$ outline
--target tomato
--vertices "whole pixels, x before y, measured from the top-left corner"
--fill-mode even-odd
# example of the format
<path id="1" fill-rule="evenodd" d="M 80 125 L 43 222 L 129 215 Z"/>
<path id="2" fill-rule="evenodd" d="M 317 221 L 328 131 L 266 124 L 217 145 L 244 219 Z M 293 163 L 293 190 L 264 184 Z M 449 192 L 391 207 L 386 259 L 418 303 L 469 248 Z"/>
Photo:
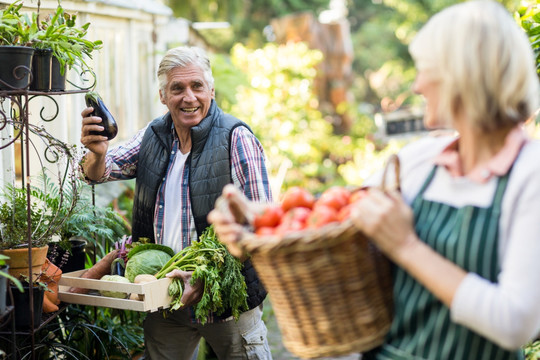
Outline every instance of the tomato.
<path id="1" fill-rule="evenodd" d="M 354 205 L 353 204 L 349 204 L 340 209 L 340 210 L 337 215 L 337 218 L 339 222 L 342 222 L 346 220 L 350 217 L 351 213 L 352 210 Z"/>
<path id="2" fill-rule="evenodd" d="M 256 235 L 263 236 L 273 235 L 276 233 L 276 229 L 275 227 L 271 227 L 264 226 L 257 228 L 255 232 Z"/>
<path id="3" fill-rule="evenodd" d="M 338 211 L 334 208 L 329 206 L 323 205 L 316 205 L 313 210 L 309 215 L 306 221 L 307 228 L 319 228 L 327 224 L 339 221 L 338 220 Z"/>
<path id="4" fill-rule="evenodd" d="M 350 194 L 349 190 L 348 190 L 343 187 L 336 186 L 329 188 L 323 192 L 319 199 L 316 201 L 316 205 L 322 205 L 326 206 L 331 207 L 338 211 L 343 207 L 349 203 Z"/>
<path id="5" fill-rule="evenodd" d="M 304 207 L 296 207 L 287 211 L 283 216 L 281 222 L 276 229 L 276 233 L 280 234 L 284 234 L 293 231 L 297 231 L 305 229 L 306 225 L 306 221 L 309 216 L 311 209 Z"/>
<path id="6" fill-rule="evenodd" d="M 253 224 L 256 229 L 263 227 L 274 227 L 279 224 L 284 213 L 280 205 L 278 204 L 268 204 L 261 213 L 256 215 Z"/>
<path id="7" fill-rule="evenodd" d="M 368 190 L 364 188 L 362 189 L 360 189 L 353 192 L 352 193 L 349 199 L 349 203 L 351 204 L 356 202 L 364 198 L 368 194 Z"/>
<path id="8" fill-rule="evenodd" d="M 315 197 L 307 190 L 298 186 L 295 186 L 288 189 L 283 195 L 281 201 L 281 205 L 284 212 L 296 207 L 302 207 L 310 209 L 312 208 L 315 201 Z"/>

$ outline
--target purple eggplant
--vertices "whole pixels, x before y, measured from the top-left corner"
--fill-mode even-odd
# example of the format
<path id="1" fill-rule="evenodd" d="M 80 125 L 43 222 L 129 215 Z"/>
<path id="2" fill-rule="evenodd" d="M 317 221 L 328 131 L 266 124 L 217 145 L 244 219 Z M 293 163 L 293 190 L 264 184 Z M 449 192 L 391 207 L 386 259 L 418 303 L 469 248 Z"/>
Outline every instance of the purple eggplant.
<path id="1" fill-rule="evenodd" d="M 91 131 L 90 134 L 95 135 L 99 135 L 106 136 L 110 140 L 117 136 L 118 131 L 118 127 L 116 122 L 114 118 L 105 105 L 102 99 L 97 92 L 90 91 L 86 93 L 85 98 L 86 105 L 89 107 L 93 107 L 93 112 L 89 115 L 99 117 L 102 119 L 102 123 L 100 125 L 104 127 L 104 131 Z"/>

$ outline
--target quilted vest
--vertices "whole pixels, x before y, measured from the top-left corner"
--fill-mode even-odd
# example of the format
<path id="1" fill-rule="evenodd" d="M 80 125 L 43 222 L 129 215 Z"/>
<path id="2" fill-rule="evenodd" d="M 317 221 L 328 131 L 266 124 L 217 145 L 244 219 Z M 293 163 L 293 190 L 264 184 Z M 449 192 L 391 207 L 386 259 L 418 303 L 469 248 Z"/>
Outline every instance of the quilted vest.
<path id="1" fill-rule="evenodd" d="M 243 126 L 251 131 L 248 125 L 230 115 L 225 114 L 213 100 L 208 115 L 198 125 L 191 128 L 192 149 L 186 163 L 189 168 L 189 186 L 192 211 L 195 221 L 196 230 L 199 237 L 209 224 L 206 219 L 207 215 L 214 207 L 216 199 L 220 196 L 225 185 L 233 182 L 231 177 L 230 166 L 230 142 L 232 131 L 238 126 Z M 157 194 L 167 170 L 173 140 L 171 115 L 167 114 L 152 121 L 145 132 L 139 151 L 132 222 L 132 235 L 134 242 L 141 237 L 146 237 L 155 242 L 154 236 L 153 219 Z M 242 272 L 246 280 L 249 310 L 256 307 L 264 300 L 267 294 L 250 261 L 246 259 Z M 231 315 L 227 310 L 220 318 L 225 318 Z"/>

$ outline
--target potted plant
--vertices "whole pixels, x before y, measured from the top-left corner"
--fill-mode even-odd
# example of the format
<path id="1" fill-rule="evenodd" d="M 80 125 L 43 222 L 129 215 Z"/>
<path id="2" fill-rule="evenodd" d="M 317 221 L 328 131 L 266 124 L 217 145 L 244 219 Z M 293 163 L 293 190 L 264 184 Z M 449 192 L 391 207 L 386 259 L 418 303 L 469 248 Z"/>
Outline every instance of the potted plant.
<path id="1" fill-rule="evenodd" d="M 55 235 L 59 234 L 60 229 L 65 219 L 59 214 L 62 204 L 57 197 L 47 192 L 50 187 L 45 186 L 41 188 L 34 185 L 29 186 L 31 194 L 27 194 L 27 188 L 7 184 L 3 192 L 4 201 L 0 205 L 0 253 L 9 256 L 9 273 L 18 278 L 22 276 L 36 280 L 45 261 L 49 243 Z M 28 252 L 30 247 L 32 254 L 32 277 L 29 273 L 29 261 Z M 31 234 L 28 233 L 28 216 L 30 220 Z M 29 213 L 28 212 L 28 196 L 30 200 Z M 46 184 L 51 182 L 47 180 Z"/>
<path id="2" fill-rule="evenodd" d="M 38 31 L 32 39 L 31 46 L 35 48 L 39 57 L 45 57 L 45 62 L 52 54 L 51 71 L 51 90 L 56 91 L 65 89 L 65 81 L 66 69 L 77 68 L 81 73 L 92 70 L 85 59 L 92 59 L 92 53 L 102 47 L 102 41 L 99 40 L 93 41 L 86 39 L 87 34 L 90 23 L 86 23 L 80 27 L 76 26 L 77 15 L 65 12 L 59 2 L 55 12 L 39 23 L 39 8 L 37 13 L 32 13 L 32 24 L 37 24 Z"/>
<path id="3" fill-rule="evenodd" d="M 104 243 L 110 245 L 127 233 L 127 227 L 124 220 L 112 207 L 106 206 L 97 206 L 92 200 L 92 187 L 79 180 L 77 182 L 76 204 L 71 211 L 66 207 L 60 211 L 65 220 L 60 229 L 60 241 L 50 244 L 48 258 L 65 272 L 69 272 L 82 269 L 84 268 L 86 258 L 85 249 L 86 244 L 90 243 L 95 247 L 99 247 Z M 66 203 L 71 203 L 71 199 L 74 195 L 73 191 L 69 190 L 69 185 L 64 192 L 66 197 Z"/>
<path id="4" fill-rule="evenodd" d="M 30 82 L 31 77 L 30 73 L 32 58 L 34 50 L 30 45 L 35 34 L 33 30 L 37 31 L 37 27 L 32 29 L 26 16 L 20 14 L 20 10 L 22 6 L 22 1 L 18 0 L 10 5 L 0 12 L 0 57 L 2 61 L 0 64 L 0 90 L 15 90 L 27 88 Z"/>

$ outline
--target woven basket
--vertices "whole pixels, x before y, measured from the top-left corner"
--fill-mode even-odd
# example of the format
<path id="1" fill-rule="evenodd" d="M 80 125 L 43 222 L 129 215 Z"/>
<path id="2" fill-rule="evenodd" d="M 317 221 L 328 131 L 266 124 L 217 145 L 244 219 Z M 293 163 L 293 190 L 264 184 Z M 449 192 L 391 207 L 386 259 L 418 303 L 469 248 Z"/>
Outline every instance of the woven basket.
<path id="1" fill-rule="evenodd" d="M 251 254 L 253 264 L 269 295 L 286 348 L 295 355 L 302 358 L 328 357 L 367 351 L 381 345 L 390 326 L 392 317 L 392 287 L 390 263 L 364 235 L 350 221 L 339 224 L 330 224 L 321 228 L 288 234 L 283 237 L 272 236 L 260 237 L 247 232 L 239 242 L 239 246 Z M 395 172 L 399 172 L 397 160 Z"/>

